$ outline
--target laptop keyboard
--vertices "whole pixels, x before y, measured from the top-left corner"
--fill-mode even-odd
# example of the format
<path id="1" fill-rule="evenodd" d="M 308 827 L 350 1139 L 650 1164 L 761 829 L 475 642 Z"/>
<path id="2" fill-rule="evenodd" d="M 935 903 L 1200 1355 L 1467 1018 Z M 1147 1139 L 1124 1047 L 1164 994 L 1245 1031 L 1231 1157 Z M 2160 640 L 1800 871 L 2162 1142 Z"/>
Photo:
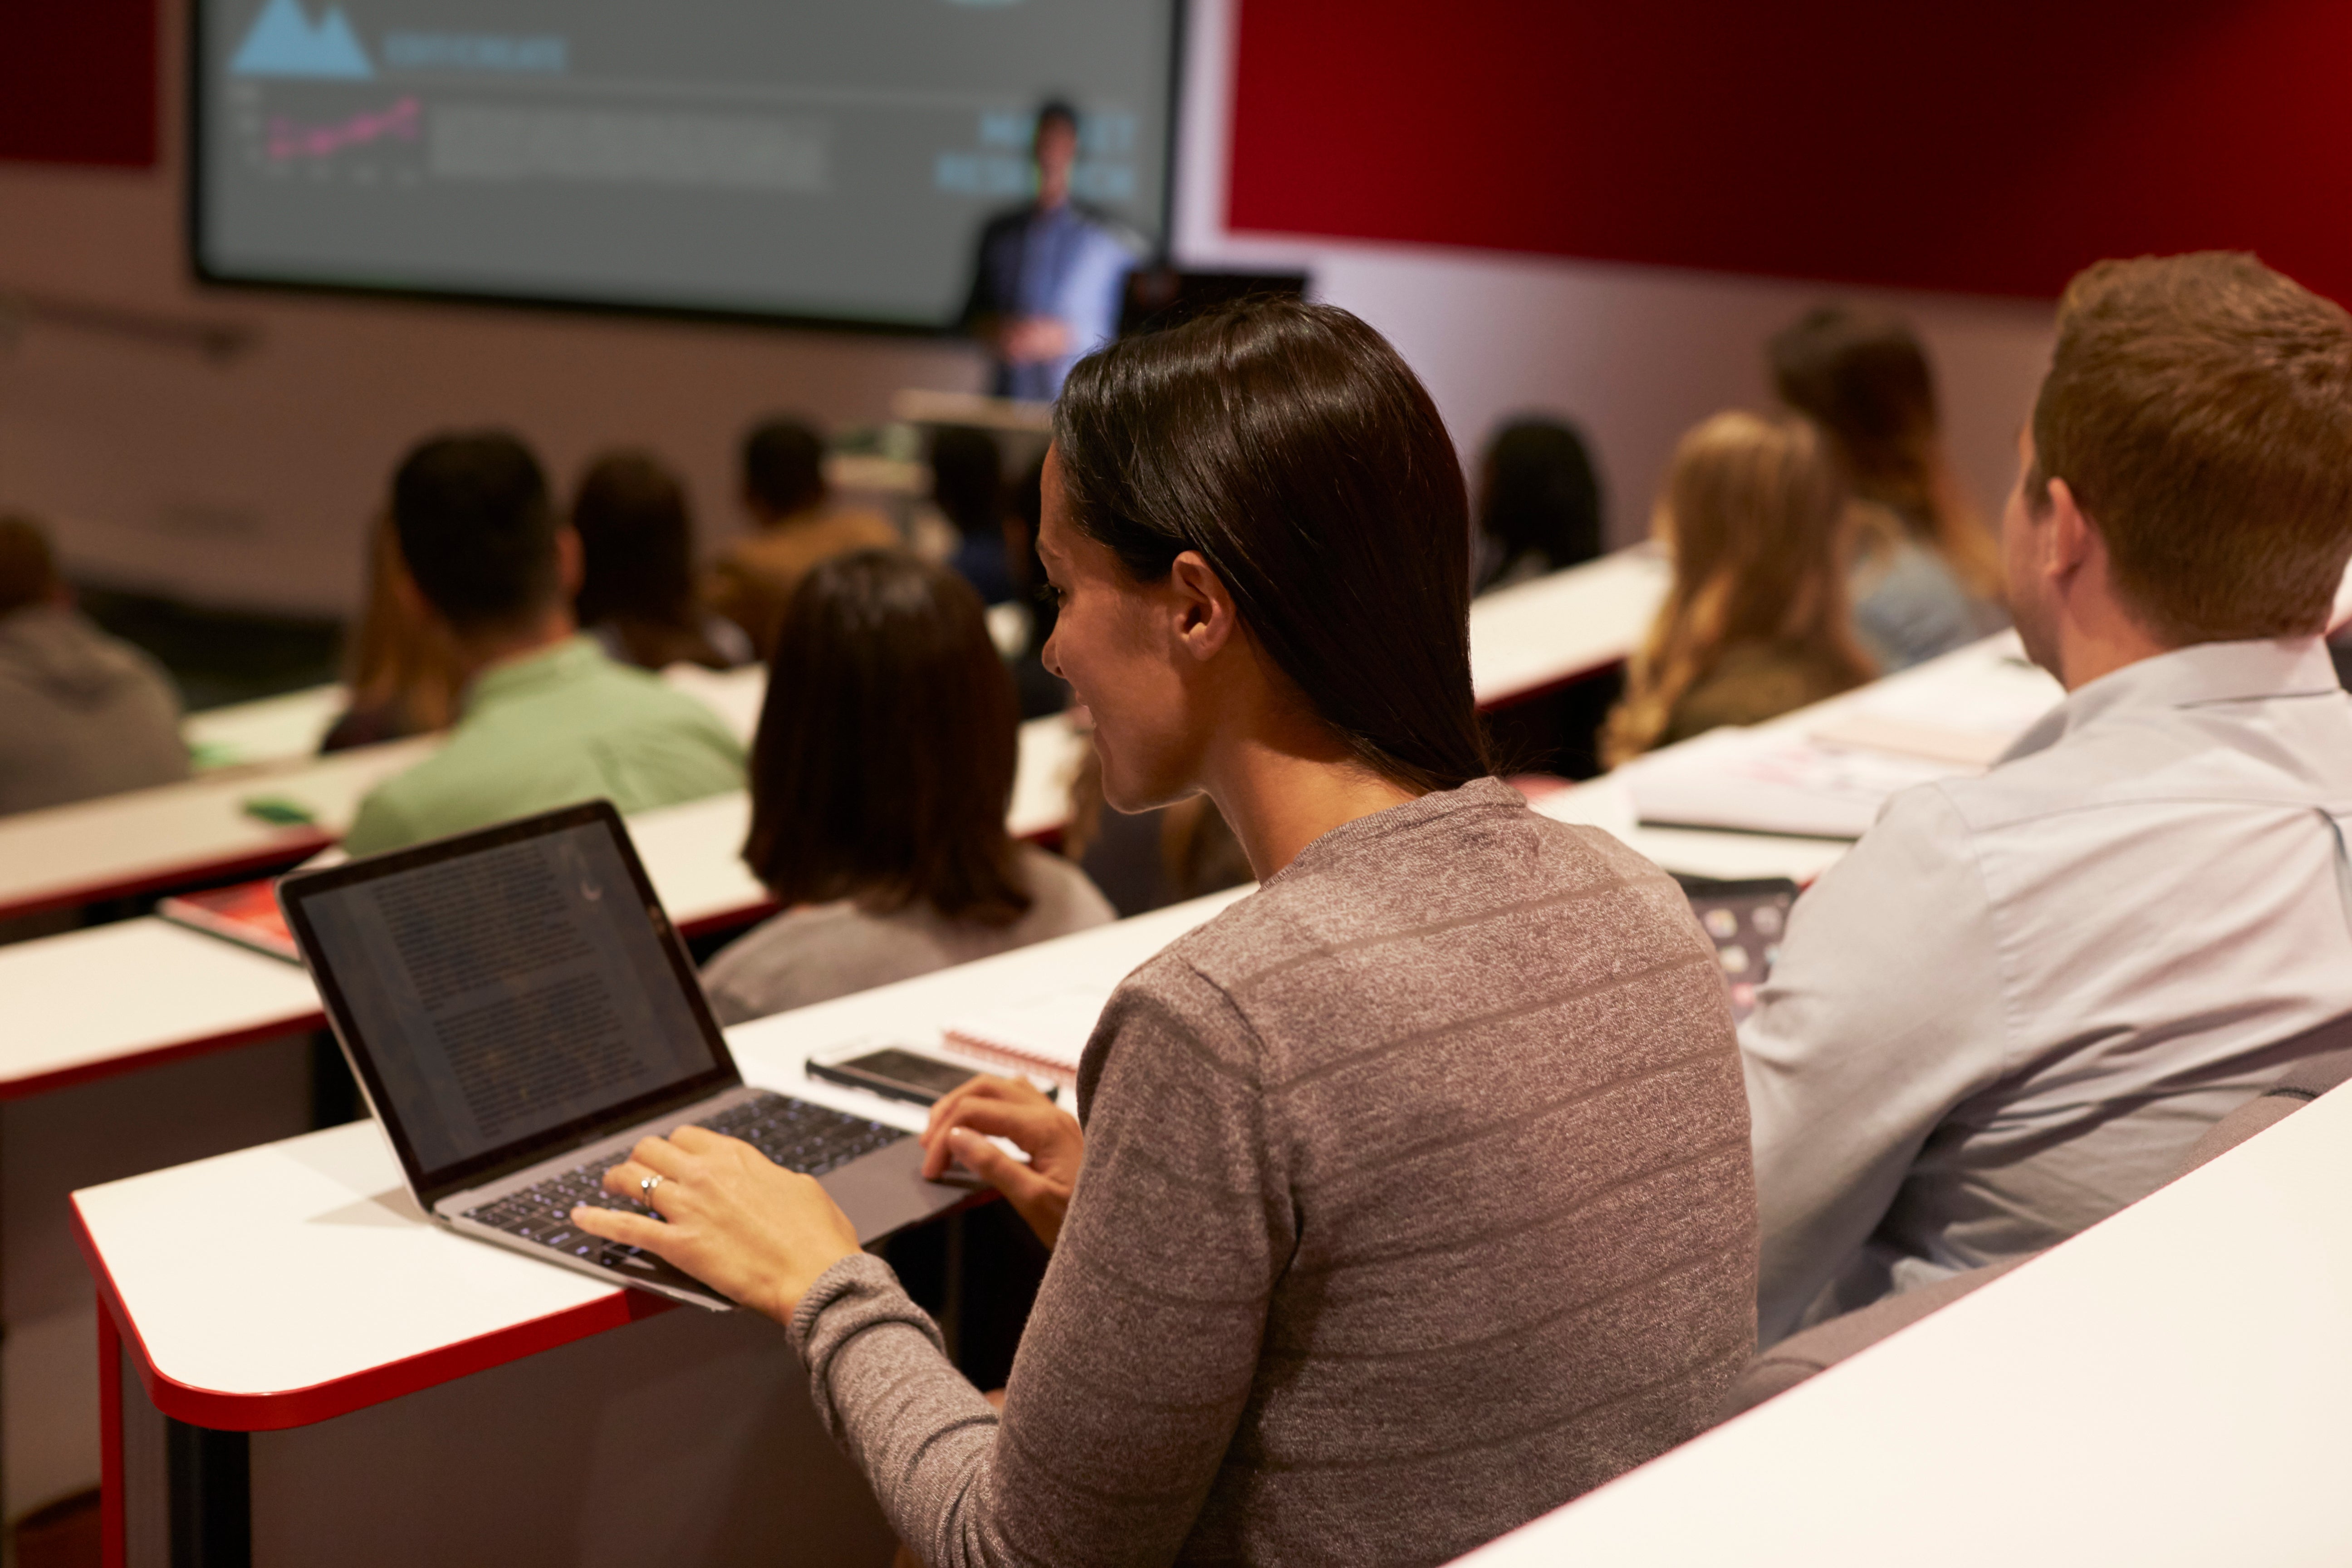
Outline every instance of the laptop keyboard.
<path id="1" fill-rule="evenodd" d="M 584 1205 L 645 1215 L 654 1212 L 639 1200 L 617 1198 L 601 1187 L 604 1173 L 627 1156 L 602 1156 L 465 1213 L 466 1218 L 614 1269 L 667 1279 L 672 1271 L 640 1249 L 606 1242 L 580 1230 L 570 1218 L 572 1208 Z M 776 1164 L 815 1177 L 910 1135 L 900 1130 L 808 1102 L 763 1091 L 753 1099 L 695 1123 L 751 1143 Z"/>

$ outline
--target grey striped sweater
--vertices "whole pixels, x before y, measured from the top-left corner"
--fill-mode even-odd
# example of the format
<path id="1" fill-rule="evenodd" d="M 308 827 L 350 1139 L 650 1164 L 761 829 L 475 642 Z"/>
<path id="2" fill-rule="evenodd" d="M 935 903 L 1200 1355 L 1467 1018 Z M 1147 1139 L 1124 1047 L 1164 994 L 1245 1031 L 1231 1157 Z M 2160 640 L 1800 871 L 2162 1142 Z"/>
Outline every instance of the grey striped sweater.
<path id="1" fill-rule="evenodd" d="M 1675 884 L 1605 833 L 1538 817 L 1499 781 L 1483 780 L 1352 822 L 1318 839 L 1263 888 L 1141 966 L 1118 989 L 1086 1052 L 1079 1094 L 1088 1141 L 1082 1177 L 1012 1375 L 1002 1421 L 940 1354 L 936 1331 L 877 1259 L 847 1259 L 817 1282 L 790 1326 L 825 1421 L 865 1469 L 900 1535 L 931 1563 L 1441 1563 L 1586 1490 L 1696 1432 L 1753 1347 L 1757 1221 L 1740 1068 L 1714 953 Z"/>

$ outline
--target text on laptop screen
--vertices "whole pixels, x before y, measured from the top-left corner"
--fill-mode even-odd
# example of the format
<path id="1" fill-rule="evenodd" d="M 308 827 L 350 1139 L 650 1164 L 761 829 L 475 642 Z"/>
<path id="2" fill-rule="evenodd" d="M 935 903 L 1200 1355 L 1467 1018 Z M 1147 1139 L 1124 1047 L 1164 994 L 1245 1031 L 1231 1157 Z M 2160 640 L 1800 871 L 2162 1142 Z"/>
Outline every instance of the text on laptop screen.
<path id="1" fill-rule="evenodd" d="M 594 823 L 326 892 L 306 900 L 316 939 L 343 990 L 347 1006 L 422 1169 L 438 1171 L 703 1073 L 719 1066 L 670 966 L 660 932 L 635 901 L 634 883 L 608 829 Z"/>

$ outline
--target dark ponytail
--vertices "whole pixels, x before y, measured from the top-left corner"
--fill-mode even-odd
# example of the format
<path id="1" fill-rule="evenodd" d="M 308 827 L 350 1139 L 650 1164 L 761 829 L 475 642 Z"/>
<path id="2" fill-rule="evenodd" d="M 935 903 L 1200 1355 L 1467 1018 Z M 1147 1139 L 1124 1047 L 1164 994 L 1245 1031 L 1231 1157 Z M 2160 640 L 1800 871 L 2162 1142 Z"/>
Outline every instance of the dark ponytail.
<path id="1" fill-rule="evenodd" d="M 1317 714 L 1376 773 L 1412 788 L 1451 789 L 1489 772 L 1472 688 L 1467 637 L 1469 510 L 1458 459 L 1429 395 L 1394 350 L 1360 319 L 1334 307 L 1265 299 L 1234 305 L 1162 331 L 1118 342 L 1082 360 L 1070 374 L 1055 410 L 1056 463 L 1073 524 L 1114 552 L 1135 580 L 1159 582 L 1181 551 L 1197 551 L 1233 595 L 1243 622 Z"/>

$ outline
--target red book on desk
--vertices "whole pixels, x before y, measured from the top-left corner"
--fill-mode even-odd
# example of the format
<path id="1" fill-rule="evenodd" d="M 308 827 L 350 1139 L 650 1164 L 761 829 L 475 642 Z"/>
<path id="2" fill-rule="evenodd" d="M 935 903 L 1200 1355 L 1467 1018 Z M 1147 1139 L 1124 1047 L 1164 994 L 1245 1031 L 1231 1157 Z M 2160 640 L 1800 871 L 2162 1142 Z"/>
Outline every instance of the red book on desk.
<path id="1" fill-rule="evenodd" d="M 265 878 L 248 883 L 168 898 L 158 902 L 156 913 L 166 920 L 226 938 L 289 962 L 299 963 L 299 955 L 275 896 L 276 879 Z"/>

